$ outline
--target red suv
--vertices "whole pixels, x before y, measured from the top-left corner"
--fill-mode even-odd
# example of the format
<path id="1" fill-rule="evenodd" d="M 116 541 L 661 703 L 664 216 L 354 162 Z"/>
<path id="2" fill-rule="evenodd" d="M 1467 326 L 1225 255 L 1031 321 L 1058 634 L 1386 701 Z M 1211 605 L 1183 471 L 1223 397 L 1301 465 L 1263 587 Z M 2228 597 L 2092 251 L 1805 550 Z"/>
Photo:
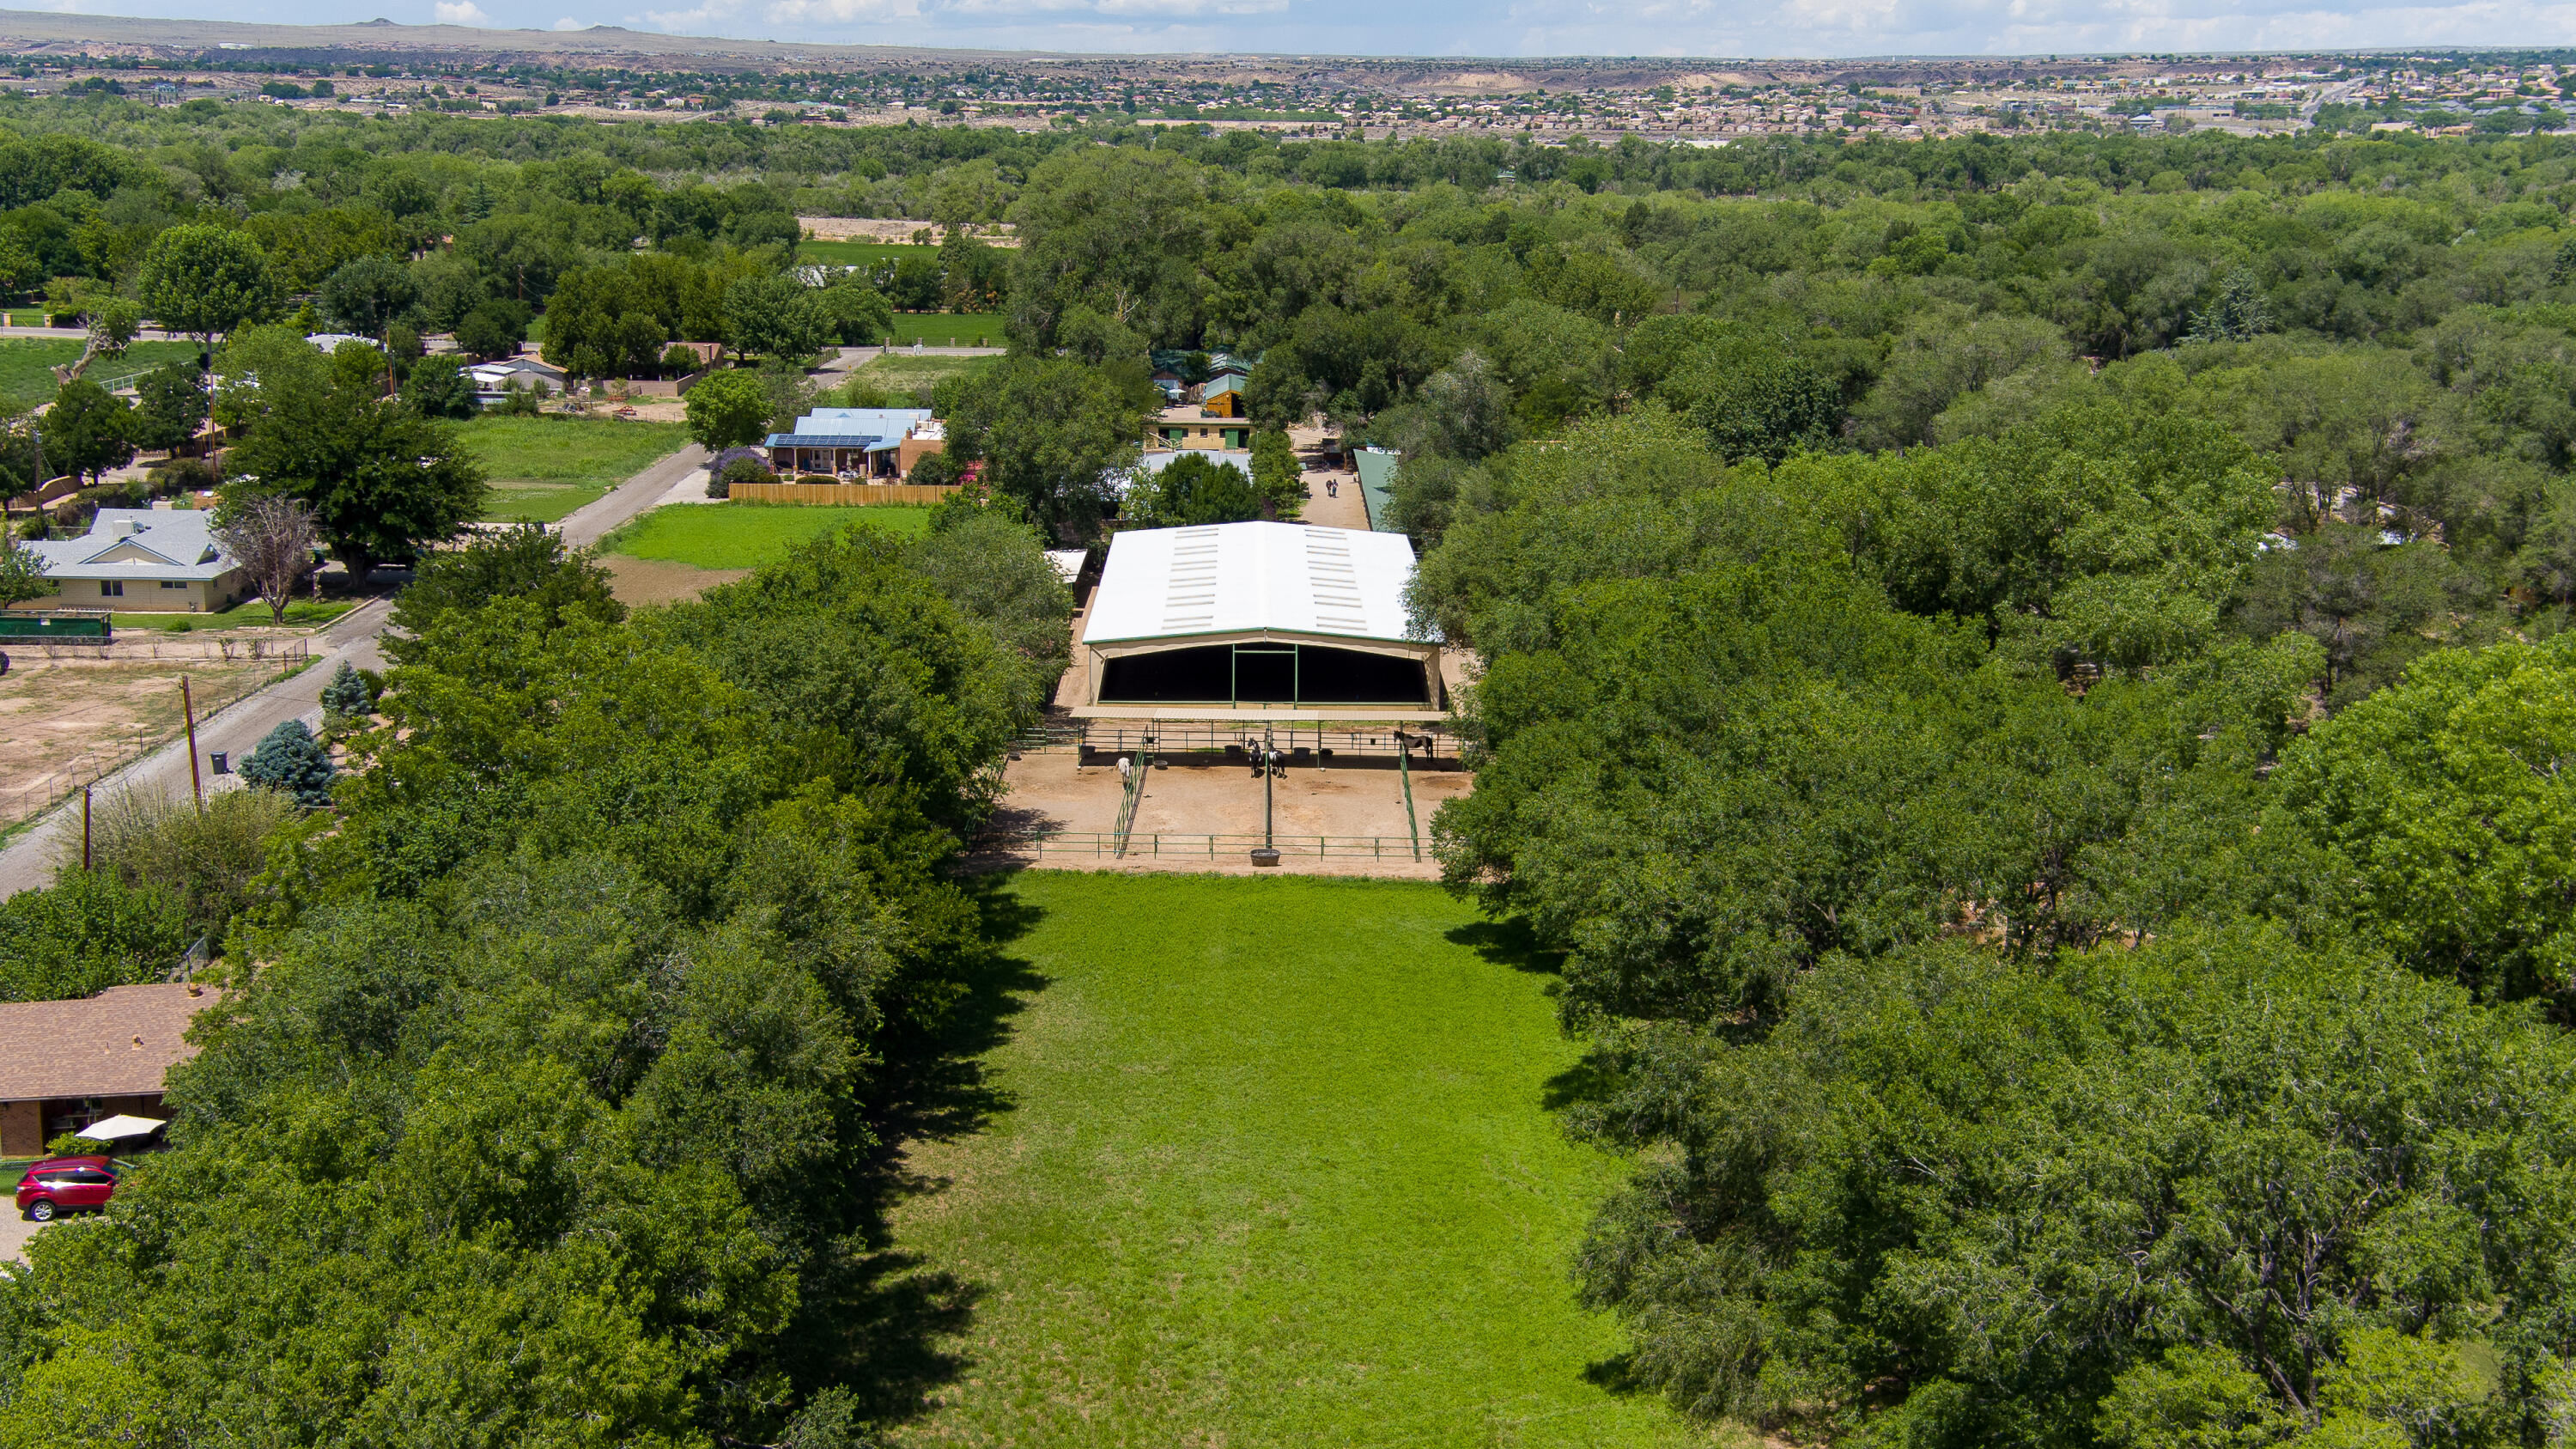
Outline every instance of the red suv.
<path id="1" fill-rule="evenodd" d="M 24 1217 L 40 1223 L 52 1221 L 59 1213 L 73 1211 L 103 1211 L 118 1183 L 113 1161 L 105 1156 L 78 1156 L 44 1159 L 29 1167 L 16 1186 L 16 1204 Z"/>

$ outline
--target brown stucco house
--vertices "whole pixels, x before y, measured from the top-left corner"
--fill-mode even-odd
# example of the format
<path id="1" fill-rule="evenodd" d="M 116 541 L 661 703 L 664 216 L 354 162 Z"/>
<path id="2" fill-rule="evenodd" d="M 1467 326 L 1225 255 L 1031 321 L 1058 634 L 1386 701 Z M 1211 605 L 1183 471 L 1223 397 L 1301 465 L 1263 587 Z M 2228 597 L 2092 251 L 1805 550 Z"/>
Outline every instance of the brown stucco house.
<path id="1" fill-rule="evenodd" d="M 118 986 L 81 1000 L 0 1004 L 0 1158 L 39 1156 L 51 1138 L 118 1114 L 162 1117 L 165 1074 L 196 1051 L 183 1037 L 195 1014 L 220 999 L 218 989 L 192 984 Z"/>

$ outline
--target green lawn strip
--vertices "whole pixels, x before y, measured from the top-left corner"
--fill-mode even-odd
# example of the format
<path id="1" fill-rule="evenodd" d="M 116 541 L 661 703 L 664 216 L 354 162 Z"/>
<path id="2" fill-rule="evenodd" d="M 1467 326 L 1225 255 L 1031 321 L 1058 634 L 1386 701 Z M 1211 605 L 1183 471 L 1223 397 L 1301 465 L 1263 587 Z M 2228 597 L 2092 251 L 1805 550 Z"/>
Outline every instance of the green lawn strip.
<path id="1" fill-rule="evenodd" d="M 610 485 L 557 483 L 527 480 L 513 480 L 493 484 L 481 518 L 487 521 L 556 523 L 587 504 L 607 494 Z"/>
<path id="2" fill-rule="evenodd" d="M 112 626 L 119 629 L 202 630 L 273 624 L 269 606 L 255 596 L 224 611 L 209 613 L 160 612 L 114 613 Z M 327 624 L 357 607 L 356 601 L 313 601 L 308 599 L 289 602 L 283 623 L 291 627 L 311 627 Z"/>
<path id="3" fill-rule="evenodd" d="M 602 551 L 643 559 L 677 562 L 709 569 L 752 569 L 783 558 L 792 545 L 855 523 L 907 533 L 926 533 L 930 508 L 910 505 L 816 506 L 728 503 L 720 504 L 673 504 L 655 509 L 610 536 Z"/>
<path id="4" fill-rule="evenodd" d="M 51 368 L 76 362 L 84 346 L 79 340 L 48 338 L 0 338 L 0 403 L 24 408 L 52 401 L 59 388 Z M 185 341 L 146 341 L 132 344 L 122 357 L 94 360 L 87 376 L 105 382 L 149 370 L 171 360 L 196 356 L 196 344 Z"/>
<path id="5" fill-rule="evenodd" d="M 938 1187 L 897 1210 L 892 1247 L 930 1281 L 951 1273 L 978 1298 L 960 1340 L 942 1345 L 971 1367 L 896 1437 L 899 1444 L 1675 1446 L 1705 1442 L 1656 1398 L 1611 1392 L 1588 1373 L 1624 1351 L 1616 1325 L 1575 1305 L 1566 1268 L 1589 1215 L 1625 1172 L 1620 1160 L 1569 1141 L 1543 1099 L 1579 1053 L 1556 1029 L 1545 975 L 1480 953 L 1474 912 L 1429 883 L 1024 872 L 1010 887 L 1037 922 L 1010 950 L 1029 964 L 1032 986 L 980 1067 L 1007 1105 L 978 1134 L 914 1145 L 906 1172 Z"/>
<path id="6" fill-rule="evenodd" d="M 898 346 L 907 345 L 918 339 L 931 346 L 973 345 L 1002 346 L 1005 342 L 1005 319 L 998 314 L 898 313 L 893 314 L 894 341 Z"/>
<path id="7" fill-rule="evenodd" d="M 871 358 L 853 372 L 855 378 L 875 385 L 897 389 L 915 389 L 933 386 L 947 377 L 979 367 L 991 365 L 992 359 L 931 354 L 884 353 Z"/>
<path id="8" fill-rule="evenodd" d="M 481 464 L 494 489 L 483 515 L 490 520 L 557 521 L 687 444 L 686 426 L 674 423 L 492 415 L 475 417 L 457 425 L 466 445 Z"/>

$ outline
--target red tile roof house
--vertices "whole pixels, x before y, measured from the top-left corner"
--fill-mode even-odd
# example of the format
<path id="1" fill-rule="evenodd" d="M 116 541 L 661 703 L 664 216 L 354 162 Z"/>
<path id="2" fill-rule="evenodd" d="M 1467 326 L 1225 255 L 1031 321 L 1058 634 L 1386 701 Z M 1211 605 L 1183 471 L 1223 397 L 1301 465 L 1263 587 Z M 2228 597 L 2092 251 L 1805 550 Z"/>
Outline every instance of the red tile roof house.
<path id="1" fill-rule="evenodd" d="M 115 1114 L 163 1117 L 163 1085 L 168 1070 L 196 1052 L 183 1036 L 195 1014 L 220 999 L 218 989 L 192 984 L 116 986 L 84 1000 L 0 1004 L 0 1158 L 40 1156 L 50 1139 Z"/>

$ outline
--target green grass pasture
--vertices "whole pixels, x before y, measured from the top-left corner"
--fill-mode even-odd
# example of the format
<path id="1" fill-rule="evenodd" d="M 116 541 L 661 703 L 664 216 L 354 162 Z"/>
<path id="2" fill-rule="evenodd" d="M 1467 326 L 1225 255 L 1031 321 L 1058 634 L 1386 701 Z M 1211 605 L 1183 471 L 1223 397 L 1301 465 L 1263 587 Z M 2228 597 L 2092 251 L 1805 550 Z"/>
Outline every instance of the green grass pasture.
<path id="1" fill-rule="evenodd" d="M 1005 318 L 998 314 L 969 314 L 896 312 L 893 317 L 894 342 L 898 346 L 907 346 L 917 339 L 932 346 L 978 346 L 1002 346 L 1006 344 Z"/>
<path id="2" fill-rule="evenodd" d="M 914 1145 L 904 1166 L 926 1189 L 894 1213 L 893 1253 L 972 1302 L 940 1349 L 961 1367 L 894 1436 L 900 1445 L 1585 1446 L 1596 1449 L 1707 1443 L 1656 1398 L 1605 1388 L 1624 1344 L 1615 1324 L 1574 1304 L 1566 1268 L 1589 1214 L 1624 1172 L 1619 1160 L 1568 1140 L 1548 1104 L 1578 1060 L 1556 1027 L 1545 973 L 1484 944 L 1507 938 L 1430 883 L 1024 872 L 1008 887 L 1035 921 L 1011 949 L 1029 968 L 980 1079 L 999 1102 L 978 1131 Z"/>
<path id="3" fill-rule="evenodd" d="M 486 520 L 558 521 L 687 443 L 683 424 L 551 417 L 509 417 L 486 414 L 457 425 L 465 443 L 483 467 L 493 489 L 483 515 Z"/>
<path id="4" fill-rule="evenodd" d="M 0 338 L 0 402 L 22 409 L 51 401 L 59 388 L 50 369 L 77 361 L 84 344 L 69 338 Z M 93 361 L 88 374 L 92 379 L 105 381 L 152 369 L 174 359 L 195 357 L 196 344 L 185 341 L 146 341 L 132 344 L 122 357 Z"/>
<path id="5" fill-rule="evenodd" d="M 929 507 L 912 505 L 818 506 L 729 502 L 721 504 L 674 504 L 655 509 L 610 536 L 602 550 L 643 559 L 677 562 L 708 569 L 754 569 L 784 557 L 790 546 L 854 523 L 912 534 L 927 532 Z"/>

